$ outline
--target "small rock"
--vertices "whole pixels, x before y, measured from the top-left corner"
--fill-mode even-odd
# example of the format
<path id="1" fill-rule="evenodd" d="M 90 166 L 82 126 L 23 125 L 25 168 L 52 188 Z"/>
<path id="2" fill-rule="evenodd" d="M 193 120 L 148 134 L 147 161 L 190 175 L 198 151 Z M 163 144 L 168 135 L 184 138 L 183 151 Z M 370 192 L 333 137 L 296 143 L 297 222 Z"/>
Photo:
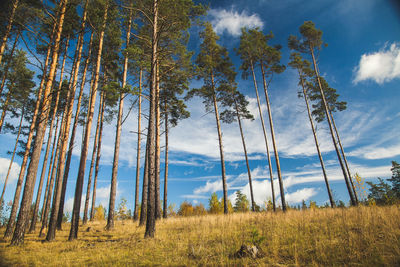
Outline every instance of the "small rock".
<path id="1" fill-rule="evenodd" d="M 263 257 L 264 255 L 264 254 L 261 250 L 261 249 L 254 245 L 242 245 L 240 249 L 236 252 L 235 251 L 234 257 L 239 258 L 250 257 L 254 259 Z"/>

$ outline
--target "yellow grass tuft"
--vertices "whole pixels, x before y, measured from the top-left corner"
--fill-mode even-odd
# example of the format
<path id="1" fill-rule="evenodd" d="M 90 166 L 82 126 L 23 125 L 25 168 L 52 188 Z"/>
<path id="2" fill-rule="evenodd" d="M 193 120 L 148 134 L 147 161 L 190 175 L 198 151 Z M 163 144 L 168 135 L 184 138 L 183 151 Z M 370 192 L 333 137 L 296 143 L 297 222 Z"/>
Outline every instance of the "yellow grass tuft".
<path id="1" fill-rule="evenodd" d="M 57 232 L 56 242 L 42 243 L 42 238 L 37 238 L 37 234 L 26 235 L 25 244 L 19 247 L 10 247 L 8 241 L 0 240 L 0 265 L 15 266 L 120 266 L 142 265 L 181 266 L 211 265 L 216 266 L 225 265 L 240 266 L 244 265 L 293 266 L 400 266 L 400 210 L 398 206 L 388 207 L 361 207 L 345 209 L 321 209 L 302 211 L 291 210 L 286 213 L 244 213 L 224 215 L 210 215 L 198 217 L 174 218 L 158 221 L 156 229 L 156 237 L 152 239 L 144 239 L 144 228 L 131 221 L 117 221 L 115 230 L 108 232 L 104 230 L 105 222 L 95 222 L 80 227 L 79 240 L 71 242 L 66 241 L 69 233 L 69 225 L 65 224 L 62 231 Z M 258 243 L 266 257 L 255 259 L 247 258 L 237 259 L 232 256 L 243 244 Z M 4 235 L 4 229 L 0 229 L 0 234 Z"/>

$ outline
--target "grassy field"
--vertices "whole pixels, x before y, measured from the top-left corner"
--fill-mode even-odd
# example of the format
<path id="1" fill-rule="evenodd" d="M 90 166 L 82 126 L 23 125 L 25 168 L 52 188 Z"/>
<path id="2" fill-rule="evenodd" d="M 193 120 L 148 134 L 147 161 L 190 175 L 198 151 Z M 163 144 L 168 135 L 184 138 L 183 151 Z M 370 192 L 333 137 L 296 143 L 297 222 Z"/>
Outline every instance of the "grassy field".
<path id="1" fill-rule="evenodd" d="M 0 241 L 0 265 L 9 266 L 143 266 L 153 265 L 166 266 L 226 265 L 237 266 L 245 265 L 250 266 L 262 265 L 267 266 L 400 266 L 400 206 L 389 207 L 364 207 L 344 209 L 328 209 L 300 211 L 289 211 L 285 213 L 250 213 L 182 218 L 171 218 L 158 222 L 155 239 L 143 239 L 144 229 L 129 221 L 117 222 L 116 230 L 109 232 L 104 230 L 105 222 L 95 222 L 80 228 L 79 240 L 71 242 L 66 241 L 69 233 L 69 225 L 64 225 L 64 230 L 57 233 L 56 241 L 48 243 L 34 234 L 26 236 L 24 245 L 19 247 L 10 247 L 5 239 Z M 258 243 L 265 254 L 263 258 L 236 258 L 232 256 L 242 244 Z M 5 229 L 0 229 L 1 237 Z"/>

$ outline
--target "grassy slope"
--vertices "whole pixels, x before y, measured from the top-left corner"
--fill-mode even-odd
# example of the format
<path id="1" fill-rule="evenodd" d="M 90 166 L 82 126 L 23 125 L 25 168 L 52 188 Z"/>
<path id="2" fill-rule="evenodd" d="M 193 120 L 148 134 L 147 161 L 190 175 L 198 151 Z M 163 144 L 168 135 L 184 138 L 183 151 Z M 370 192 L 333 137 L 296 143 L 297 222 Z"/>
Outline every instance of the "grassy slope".
<path id="1" fill-rule="evenodd" d="M 143 239 L 144 227 L 139 228 L 131 221 L 117 222 L 116 230 L 111 232 L 104 231 L 105 222 L 96 222 L 89 225 L 91 230 L 87 231 L 88 226 L 80 227 L 79 240 L 71 242 L 67 241 L 69 225 L 64 225 L 65 230 L 58 232 L 56 242 L 42 243 L 36 234 L 26 236 L 25 243 L 22 247 L 9 247 L 6 241 L 0 239 L 0 265 L 36 266 L 81 266 L 90 265 L 99 266 L 122 265 L 184 265 L 188 266 L 199 265 L 291 265 L 340 266 L 346 265 L 357 266 L 400 266 L 400 209 L 397 205 L 389 207 L 365 207 L 345 209 L 331 209 L 300 211 L 289 211 L 285 214 L 259 213 L 232 214 L 227 216 L 221 215 L 210 215 L 201 217 L 179 218 L 172 218 L 158 222 L 155 239 Z M 241 244 L 263 239 L 261 247 L 267 255 L 260 259 L 235 259 L 231 255 L 240 248 Z M 1 237 L 5 229 L 0 229 Z"/>

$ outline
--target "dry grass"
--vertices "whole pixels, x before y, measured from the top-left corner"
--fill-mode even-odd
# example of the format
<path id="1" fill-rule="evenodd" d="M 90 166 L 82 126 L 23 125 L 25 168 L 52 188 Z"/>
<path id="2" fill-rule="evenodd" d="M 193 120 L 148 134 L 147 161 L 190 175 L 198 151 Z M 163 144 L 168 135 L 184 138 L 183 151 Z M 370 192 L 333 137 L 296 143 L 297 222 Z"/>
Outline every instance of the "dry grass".
<path id="1" fill-rule="evenodd" d="M 19 247 L 10 247 L 6 241 L 0 241 L 0 265 L 13 266 L 124 266 L 140 265 L 185 266 L 207 265 L 218 266 L 223 265 L 240 266 L 244 265 L 293 266 L 400 266 L 400 209 L 397 205 L 389 207 L 365 207 L 345 209 L 331 209 L 300 211 L 289 211 L 285 214 L 259 213 L 252 213 L 182 218 L 171 218 L 157 223 L 156 239 L 143 239 L 144 229 L 131 221 L 117 222 L 116 230 L 109 232 L 103 230 L 105 222 L 90 223 L 90 231 L 86 232 L 88 226 L 80 227 L 79 240 L 71 242 L 67 241 L 69 225 L 64 225 L 64 230 L 57 233 L 56 241 L 43 244 L 36 234 L 26 236 L 24 245 Z M 244 243 L 263 240 L 260 246 L 267 255 L 259 259 L 244 258 L 238 259 L 231 256 Z M 0 234 L 4 234 L 4 229 L 0 229 Z"/>

